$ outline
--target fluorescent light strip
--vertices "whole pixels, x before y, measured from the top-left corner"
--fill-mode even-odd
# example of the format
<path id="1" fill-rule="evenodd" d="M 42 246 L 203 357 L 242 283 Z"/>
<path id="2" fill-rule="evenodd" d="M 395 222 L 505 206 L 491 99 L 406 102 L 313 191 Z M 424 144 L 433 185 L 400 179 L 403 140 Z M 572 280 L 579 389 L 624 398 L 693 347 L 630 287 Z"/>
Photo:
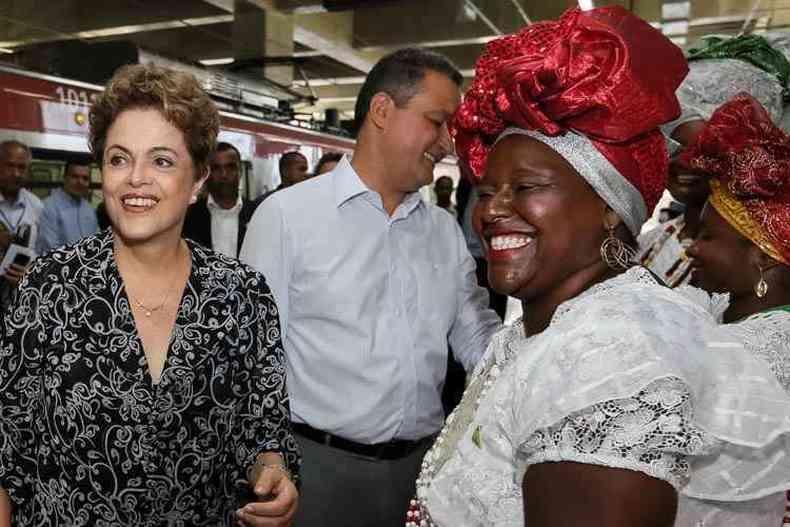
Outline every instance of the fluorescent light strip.
<path id="1" fill-rule="evenodd" d="M 79 39 L 87 39 L 127 35 L 140 32 L 179 28 L 210 25 L 215 24 L 232 22 L 234 18 L 232 14 L 214 16 L 193 18 L 145 24 L 121 26 L 100 29 L 90 30 L 67 34 L 64 38 Z M 0 47 L 11 48 L 27 44 L 52 40 L 50 39 L 31 39 L 25 40 L 0 42 Z"/>
<path id="2" fill-rule="evenodd" d="M 236 60 L 231 57 L 224 57 L 226 58 L 208 59 L 202 59 L 198 61 L 205 66 L 214 66 L 231 64 Z"/>
<path id="3" fill-rule="evenodd" d="M 362 84 L 366 78 L 362 76 L 354 76 L 350 77 L 327 78 L 315 79 L 310 79 L 309 83 L 311 87 L 320 87 Z M 466 69 L 460 71 L 463 77 L 473 77 L 475 72 L 474 69 Z M 306 87 L 307 83 L 303 80 L 296 80 L 292 82 L 292 86 L 297 87 Z"/>

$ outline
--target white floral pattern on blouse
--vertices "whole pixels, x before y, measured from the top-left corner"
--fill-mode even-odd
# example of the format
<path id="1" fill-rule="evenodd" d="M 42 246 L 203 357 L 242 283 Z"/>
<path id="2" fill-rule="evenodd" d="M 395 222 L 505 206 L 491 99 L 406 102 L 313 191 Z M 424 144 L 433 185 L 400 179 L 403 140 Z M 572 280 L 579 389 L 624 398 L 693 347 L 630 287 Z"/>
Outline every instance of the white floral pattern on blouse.
<path id="1" fill-rule="evenodd" d="M 191 243 L 192 268 L 181 302 L 160 382 L 153 384 L 124 287 L 113 257 L 113 234 L 109 229 L 37 260 L 22 282 L 15 303 L 4 318 L 0 360 L 0 485 L 8 491 L 14 503 L 14 523 L 21 526 L 187 526 L 231 524 L 233 511 L 246 500 L 246 470 L 260 451 L 280 452 L 293 472 L 299 471 L 299 453 L 290 429 L 284 365 L 276 306 L 261 274 L 235 261 Z"/>

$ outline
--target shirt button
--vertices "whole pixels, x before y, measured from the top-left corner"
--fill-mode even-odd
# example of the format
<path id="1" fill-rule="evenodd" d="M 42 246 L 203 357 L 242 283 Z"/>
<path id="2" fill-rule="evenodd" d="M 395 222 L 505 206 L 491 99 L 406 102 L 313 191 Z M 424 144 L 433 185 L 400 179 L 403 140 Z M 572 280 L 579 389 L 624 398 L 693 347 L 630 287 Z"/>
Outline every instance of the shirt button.
<path id="1" fill-rule="evenodd" d="M 401 310 L 399 309 L 395 309 L 395 314 L 396 316 L 400 316 L 401 312 Z"/>

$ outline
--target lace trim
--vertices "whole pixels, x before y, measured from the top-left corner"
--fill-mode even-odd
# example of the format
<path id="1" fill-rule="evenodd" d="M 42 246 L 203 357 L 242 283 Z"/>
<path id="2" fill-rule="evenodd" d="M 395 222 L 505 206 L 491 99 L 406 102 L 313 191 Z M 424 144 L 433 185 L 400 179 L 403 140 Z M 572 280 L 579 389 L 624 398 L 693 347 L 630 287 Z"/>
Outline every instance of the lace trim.
<path id="1" fill-rule="evenodd" d="M 663 466 L 647 463 L 638 462 L 630 458 L 618 458 L 611 456 L 603 456 L 595 454 L 586 454 L 578 452 L 570 452 L 551 449 L 538 453 L 529 458 L 529 465 L 535 465 L 546 462 L 575 462 L 612 468 L 624 469 L 642 473 L 670 484 L 678 491 L 686 484 L 687 478 L 680 479 L 672 477 L 669 471 Z"/>
<path id="2" fill-rule="evenodd" d="M 536 431 L 521 447 L 528 465 L 547 460 L 558 461 L 579 461 L 640 471 L 667 482 L 680 489 L 689 481 L 690 469 L 686 456 L 696 454 L 706 442 L 705 433 L 693 425 L 693 409 L 690 392 L 683 381 L 674 376 L 652 382 L 635 396 L 598 403 L 571 415 L 549 428 Z"/>
<path id="3" fill-rule="evenodd" d="M 735 331 L 742 335 L 746 349 L 754 355 L 767 362 L 771 371 L 785 390 L 790 392 L 790 313 L 782 311 L 772 311 L 753 315 L 744 321 L 731 325 Z"/>

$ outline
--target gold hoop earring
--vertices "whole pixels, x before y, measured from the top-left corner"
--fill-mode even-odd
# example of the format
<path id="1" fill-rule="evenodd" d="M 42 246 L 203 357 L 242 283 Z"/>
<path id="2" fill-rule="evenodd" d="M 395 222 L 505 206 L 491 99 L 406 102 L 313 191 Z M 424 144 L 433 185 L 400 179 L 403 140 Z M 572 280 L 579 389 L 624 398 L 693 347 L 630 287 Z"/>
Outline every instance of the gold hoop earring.
<path id="1" fill-rule="evenodd" d="M 619 271 L 627 269 L 632 265 L 636 252 L 634 249 L 614 235 L 614 227 L 608 227 L 608 235 L 600 247 L 600 251 L 601 257 L 604 262 L 611 269 Z"/>
<path id="2" fill-rule="evenodd" d="M 754 287 L 754 291 L 756 296 L 761 299 L 767 295 L 769 287 L 764 277 L 764 272 L 762 267 L 759 267 L 760 278 Z"/>

